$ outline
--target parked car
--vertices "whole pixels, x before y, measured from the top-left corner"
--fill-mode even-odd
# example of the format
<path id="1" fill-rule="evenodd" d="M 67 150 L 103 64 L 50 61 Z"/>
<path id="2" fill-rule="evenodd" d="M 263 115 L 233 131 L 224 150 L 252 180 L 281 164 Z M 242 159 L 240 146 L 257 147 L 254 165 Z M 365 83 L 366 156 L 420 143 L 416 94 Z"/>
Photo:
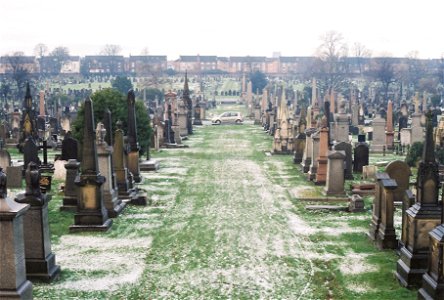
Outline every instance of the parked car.
<path id="1" fill-rule="evenodd" d="M 242 124 L 243 122 L 243 118 L 240 112 L 225 112 L 217 116 L 212 118 L 212 124 L 218 125 L 221 124 Z"/>

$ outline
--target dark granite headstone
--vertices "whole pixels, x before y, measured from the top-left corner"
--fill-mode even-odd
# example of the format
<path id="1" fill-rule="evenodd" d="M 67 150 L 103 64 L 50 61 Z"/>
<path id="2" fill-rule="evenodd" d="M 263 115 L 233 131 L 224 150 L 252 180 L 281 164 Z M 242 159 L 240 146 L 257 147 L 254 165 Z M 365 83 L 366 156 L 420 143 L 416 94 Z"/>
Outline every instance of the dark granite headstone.
<path id="1" fill-rule="evenodd" d="M 367 143 L 358 143 L 354 149 L 353 168 L 353 172 L 356 172 L 361 173 L 363 168 L 363 166 L 365 166 L 369 164 L 369 147 Z"/>
<path id="2" fill-rule="evenodd" d="M 37 165 L 41 165 L 41 162 L 38 155 L 39 150 L 39 146 L 36 143 L 32 137 L 28 137 L 26 141 L 25 142 L 23 149 L 24 161 L 24 169 L 31 162 L 33 162 L 37 164 Z"/>
<path id="3" fill-rule="evenodd" d="M 64 160 L 69 161 L 67 160 L 73 159 L 78 160 L 78 141 L 72 137 L 71 133 L 69 132 L 68 132 L 62 142 L 62 148 L 61 159 Z"/>

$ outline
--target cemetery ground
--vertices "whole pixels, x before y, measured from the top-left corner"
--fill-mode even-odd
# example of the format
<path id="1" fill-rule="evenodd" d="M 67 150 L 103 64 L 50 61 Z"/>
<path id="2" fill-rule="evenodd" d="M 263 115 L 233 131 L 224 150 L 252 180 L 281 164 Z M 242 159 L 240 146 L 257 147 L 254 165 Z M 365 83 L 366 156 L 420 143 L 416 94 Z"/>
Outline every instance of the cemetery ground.
<path id="1" fill-rule="evenodd" d="M 361 213 L 334 212 L 318 210 L 310 211 L 305 209 L 305 205 L 314 204 L 300 199 L 321 196 L 322 188 L 306 181 L 298 165 L 292 164 L 292 156 L 269 155 L 272 139 L 262 128 L 248 123 L 240 126 L 200 126 L 185 142 L 190 148 L 164 149 L 152 155 L 162 163 L 158 172 L 145 173 L 142 188 L 147 190 L 151 203 L 145 207 L 129 205 L 119 217 L 115 218 L 111 229 L 105 233 L 69 233 L 68 227 L 73 223 L 73 213 L 59 211 L 63 195 L 56 192 L 61 180 L 54 183 L 53 198 L 49 205 L 49 217 L 53 252 L 62 270 L 60 279 L 52 284 L 34 283 L 34 299 L 360 299 L 416 299 L 416 292 L 401 287 L 396 280 L 394 274 L 398 257 L 394 251 L 380 251 L 368 240 L 367 233 L 371 216 L 371 197 L 365 199 L 366 211 Z M 390 160 L 391 156 L 378 156 L 371 160 Z M 399 229 L 399 209 L 396 221 Z"/>

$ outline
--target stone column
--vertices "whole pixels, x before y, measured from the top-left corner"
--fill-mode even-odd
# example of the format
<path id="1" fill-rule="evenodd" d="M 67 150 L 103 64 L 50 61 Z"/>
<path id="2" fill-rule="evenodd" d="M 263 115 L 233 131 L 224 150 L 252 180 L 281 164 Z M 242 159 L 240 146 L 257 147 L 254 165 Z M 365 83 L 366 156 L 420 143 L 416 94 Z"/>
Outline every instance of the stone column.
<path id="1" fill-rule="evenodd" d="M 328 146 L 328 128 L 322 128 L 320 131 L 319 153 L 318 160 L 318 165 L 315 179 L 315 183 L 319 185 L 323 185 L 326 183 L 327 175 L 328 152 L 329 151 Z"/>
<path id="2" fill-rule="evenodd" d="M 382 192 L 383 194 L 382 180 L 389 180 L 390 178 L 387 173 L 375 173 L 376 180 L 375 189 L 375 196 L 373 201 L 373 205 L 372 218 L 368 235 L 371 240 L 375 241 L 377 237 L 381 220 L 381 203 L 383 196 Z"/>
<path id="3" fill-rule="evenodd" d="M 128 159 L 127 159 L 129 171 L 133 174 L 135 183 L 139 183 L 143 180 L 140 173 L 139 162 L 139 153 L 140 147 L 137 138 L 137 131 L 135 109 L 135 95 L 133 90 L 130 90 L 127 95 L 128 111 L 128 119 L 127 123 L 128 125 L 127 140 L 128 138 L 127 147 L 127 153 Z"/>
<path id="4" fill-rule="evenodd" d="M 393 105 L 391 100 L 388 101 L 387 109 L 387 113 L 386 130 L 386 147 L 388 150 L 392 150 L 394 146 L 394 138 L 393 119 Z"/>
<path id="5" fill-rule="evenodd" d="M 294 154 L 293 163 L 297 164 L 302 162 L 304 154 L 306 139 L 305 128 L 306 130 L 306 118 L 305 107 L 302 107 L 297 127 L 298 133 L 295 138 L 295 149 Z"/>
<path id="6" fill-rule="evenodd" d="M 124 199 L 128 199 L 132 198 L 134 191 L 128 180 L 128 170 L 125 165 L 124 142 L 124 136 L 120 121 L 117 121 L 117 128 L 114 137 L 114 144 L 112 157 L 113 163 L 114 171 L 116 175 L 116 180 L 119 198 Z"/>
<path id="7" fill-rule="evenodd" d="M 77 211 L 78 191 L 78 187 L 75 183 L 75 179 L 79 172 L 80 163 L 75 159 L 69 159 L 65 165 L 66 173 L 66 177 L 64 191 L 64 195 L 62 205 L 60 208 L 61 211 Z"/>
<path id="8" fill-rule="evenodd" d="M 25 255 L 23 225 L 23 216 L 30 206 L 27 204 L 20 204 L 7 197 L 6 188 L 6 175 L 0 167 L 0 239 L 1 243 L 0 252 L 0 265 L 1 269 L 0 284 L 0 299 L 21 299 L 25 300 L 32 299 L 32 283 L 26 278 Z"/>
<path id="9" fill-rule="evenodd" d="M 376 237 L 376 242 L 377 246 L 381 249 L 397 249 L 397 241 L 393 222 L 394 218 L 394 191 L 397 187 L 396 181 L 392 179 L 384 179 L 380 181 L 383 189 L 381 203 L 381 221 L 379 225 L 378 233 Z"/>
<path id="10" fill-rule="evenodd" d="M 36 164 L 30 163 L 27 168 L 25 173 L 26 183 L 26 192 L 18 194 L 15 200 L 16 202 L 30 205 L 29 211 L 24 215 L 23 220 L 24 241 L 25 249 L 26 273 L 28 279 L 46 282 L 51 282 L 59 277 L 60 271 L 60 267 L 55 264 L 55 256 L 51 249 L 48 215 L 48 203 L 51 199 L 50 195 L 41 193 L 40 186 L 40 172 Z"/>
<path id="11" fill-rule="evenodd" d="M 327 172 L 327 181 L 325 190 L 327 195 L 341 195 L 345 194 L 344 187 L 344 167 L 345 151 L 329 151 L 328 159 Z"/>
<path id="12" fill-rule="evenodd" d="M 83 134 L 81 172 L 80 176 L 76 178 L 75 183 L 79 188 L 79 197 L 77 210 L 74 217 L 74 225 L 69 226 L 70 232 L 83 231 L 106 231 L 112 226 L 112 220 L 108 218 L 107 211 L 103 203 L 103 199 L 102 186 L 106 179 L 99 172 L 96 143 L 95 139 L 93 105 L 91 99 L 87 98 L 84 105 L 85 109 L 85 121 Z"/>

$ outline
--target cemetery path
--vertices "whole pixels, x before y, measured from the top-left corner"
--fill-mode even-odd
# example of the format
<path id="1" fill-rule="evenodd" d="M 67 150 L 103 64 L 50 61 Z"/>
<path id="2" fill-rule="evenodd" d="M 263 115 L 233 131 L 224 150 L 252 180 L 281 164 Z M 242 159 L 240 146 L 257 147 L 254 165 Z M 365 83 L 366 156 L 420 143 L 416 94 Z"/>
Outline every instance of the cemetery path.
<path id="1" fill-rule="evenodd" d="M 312 242 L 307 238 L 308 226 L 293 213 L 288 191 L 285 187 L 285 180 L 280 171 L 284 166 L 268 158 L 262 150 L 269 150 L 269 139 L 256 127 L 202 127 L 189 141 L 190 149 L 169 151 L 161 165 L 168 166 L 172 156 L 178 157 L 174 164 L 187 170 L 177 184 L 179 188 L 174 206 L 165 214 L 163 226 L 153 240 L 152 247 L 148 259 L 147 292 L 157 298 L 217 298 L 221 297 L 248 298 L 272 298 L 305 299 L 314 273 L 310 252 Z"/>

